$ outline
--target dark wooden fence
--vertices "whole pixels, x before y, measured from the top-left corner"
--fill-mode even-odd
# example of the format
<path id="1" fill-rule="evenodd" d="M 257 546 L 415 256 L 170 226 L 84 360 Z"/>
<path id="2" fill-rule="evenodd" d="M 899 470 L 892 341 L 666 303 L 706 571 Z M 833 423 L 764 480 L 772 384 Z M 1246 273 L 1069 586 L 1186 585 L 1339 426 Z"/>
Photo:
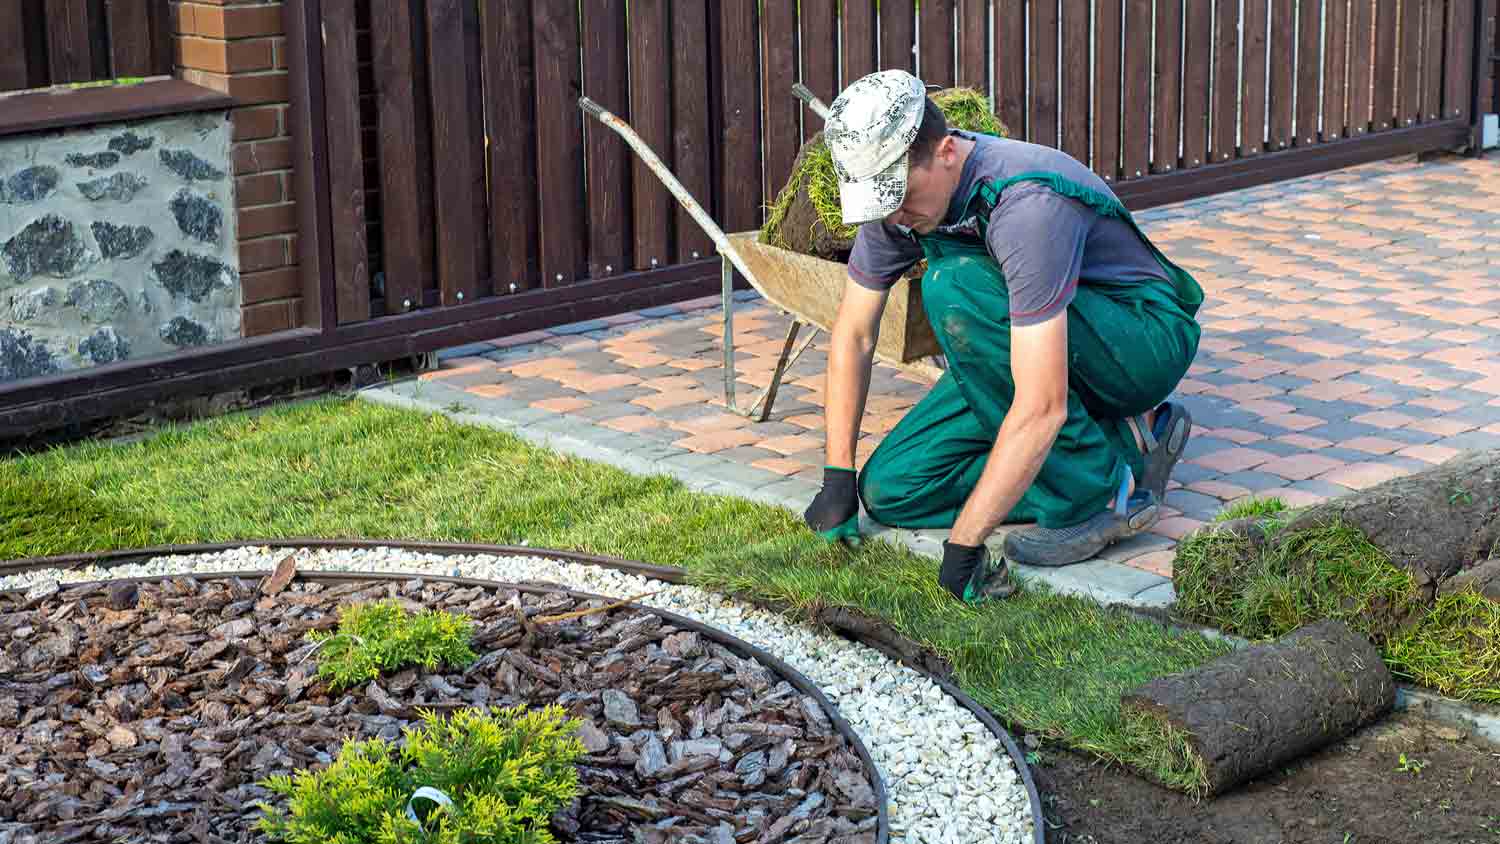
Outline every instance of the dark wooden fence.
<path id="1" fill-rule="evenodd" d="M 54 84 L 171 74 L 173 64 L 171 11 L 168 0 L 0 0 L 0 92 L 49 86 Z"/>
<path id="2" fill-rule="evenodd" d="M 711 254 L 711 242 L 612 133 L 585 120 L 575 105 L 581 92 L 626 118 L 728 230 L 752 229 L 818 122 L 788 92 L 799 79 L 827 101 L 852 79 L 879 68 L 903 67 L 938 85 L 966 85 L 990 94 L 1014 137 L 1064 149 L 1114 184 L 1128 204 L 1141 207 L 1397 153 L 1460 146 L 1469 138 L 1474 100 L 1476 0 L 932 0 L 770 0 L 761 4 L 707 0 L 632 0 L 628 16 L 622 0 L 471 2 L 460 0 L 322 0 L 322 77 L 327 99 L 327 180 L 334 198 L 329 228 L 339 323 L 685 265 Z"/>
<path id="3" fill-rule="evenodd" d="M 161 396 L 237 388 L 398 357 L 714 292 L 720 268 L 708 240 L 615 135 L 583 117 L 576 100 L 583 93 L 628 119 L 727 231 L 754 229 L 818 120 L 789 94 L 797 80 L 828 101 L 848 82 L 876 68 L 903 67 L 938 85 L 969 85 L 989 93 L 1013 136 L 1067 150 L 1112 182 L 1126 204 L 1139 208 L 1408 153 L 1473 148 L 1483 74 L 1493 46 L 1485 21 L 1495 0 L 921 0 L 628 0 L 548 0 L 285 0 L 291 73 L 303 327 L 251 340 L 0 387 L 0 434 L 115 412 Z"/>

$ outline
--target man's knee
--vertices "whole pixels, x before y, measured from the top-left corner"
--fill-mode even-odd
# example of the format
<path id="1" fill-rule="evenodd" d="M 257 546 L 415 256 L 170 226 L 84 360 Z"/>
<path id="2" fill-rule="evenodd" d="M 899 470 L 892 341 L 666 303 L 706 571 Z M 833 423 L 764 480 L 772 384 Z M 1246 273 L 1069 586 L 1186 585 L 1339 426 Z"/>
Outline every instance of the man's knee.
<path id="1" fill-rule="evenodd" d="M 890 463 L 877 447 L 859 474 L 858 487 L 860 498 L 866 511 L 873 520 L 885 524 L 890 524 L 893 517 L 911 502 L 911 496 L 909 487 L 901 482 L 901 474 L 891 470 Z"/>

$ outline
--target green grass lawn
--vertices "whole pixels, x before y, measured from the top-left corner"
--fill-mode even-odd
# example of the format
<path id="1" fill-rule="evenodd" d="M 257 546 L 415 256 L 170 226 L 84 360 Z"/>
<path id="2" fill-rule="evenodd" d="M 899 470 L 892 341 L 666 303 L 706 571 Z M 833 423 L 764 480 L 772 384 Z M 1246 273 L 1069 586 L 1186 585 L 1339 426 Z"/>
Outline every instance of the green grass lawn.
<path id="1" fill-rule="evenodd" d="M 936 584 L 936 562 L 886 543 L 870 542 L 853 552 L 823 544 L 792 512 L 727 497 L 694 493 L 672 479 L 636 477 L 607 466 L 554 454 L 490 429 L 459 425 L 446 418 L 335 398 L 166 429 L 150 439 L 127 444 L 92 443 L 0 461 L 0 559 L 163 544 L 299 537 L 402 539 L 519 543 L 600 553 L 686 568 L 696 584 L 794 607 L 843 607 L 874 614 L 951 661 L 961 687 L 1015 727 L 1138 769 L 1181 788 L 1193 788 L 1197 775 L 1164 738 L 1121 722 L 1119 694 L 1155 676 L 1190 668 L 1227 651 L 1228 645 L 1193 634 L 1175 633 L 1126 612 L 1104 610 L 1092 602 L 1031 589 L 1002 604 L 975 610 L 952 599 Z"/>

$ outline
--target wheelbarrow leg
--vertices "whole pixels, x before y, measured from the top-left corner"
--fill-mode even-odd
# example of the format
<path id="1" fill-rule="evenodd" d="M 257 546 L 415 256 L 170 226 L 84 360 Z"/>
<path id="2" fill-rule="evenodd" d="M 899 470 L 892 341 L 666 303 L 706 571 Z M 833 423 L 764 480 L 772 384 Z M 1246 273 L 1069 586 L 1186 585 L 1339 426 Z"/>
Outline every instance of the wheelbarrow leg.
<path id="1" fill-rule="evenodd" d="M 725 406 L 731 412 L 762 422 L 767 421 L 772 410 L 776 396 L 787 369 L 796 362 L 816 338 L 818 329 L 814 327 L 800 347 L 795 344 L 804 324 L 793 317 L 770 382 L 748 408 L 740 408 L 737 403 L 735 356 L 735 342 L 733 328 L 732 266 L 727 258 L 722 261 L 723 325 L 723 385 Z"/>
<path id="2" fill-rule="evenodd" d="M 732 412 L 747 415 L 737 407 L 735 357 L 733 323 L 733 265 L 726 255 L 721 260 L 721 274 L 723 321 L 723 382 L 726 408 Z"/>
<path id="3" fill-rule="evenodd" d="M 793 351 L 796 340 L 803 324 L 794 319 L 789 327 L 784 344 L 770 382 L 762 396 L 764 403 L 757 419 L 758 423 L 766 421 L 770 414 L 782 380 L 786 371 L 812 343 L 818 330 L 814 327 L 801 347 Z M 754 411 L 754 405 L 750 410 Z"/>

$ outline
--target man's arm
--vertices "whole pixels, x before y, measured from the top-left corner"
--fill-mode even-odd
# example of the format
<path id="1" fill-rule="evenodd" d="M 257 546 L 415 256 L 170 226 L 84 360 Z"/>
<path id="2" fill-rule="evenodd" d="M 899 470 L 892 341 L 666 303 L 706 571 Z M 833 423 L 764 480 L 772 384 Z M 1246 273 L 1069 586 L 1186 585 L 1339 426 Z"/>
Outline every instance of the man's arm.
<path id="1" fill-rule="evenodd" d="M 1066 419 L 1068 398 L 1067 319 L 1065 310 L 1038 324 L 1011 327 L 1011 363 L 1016 389 L 1014 401 L 1003 422 L 980 479 L 967 500 L 951 532 L 950 542 L 968 546 L 980 546 L 1005 519 L 1036 477 Z"/>
<path id="2" fill-rule="evenodd" d="M 828 465 L 854 468 L 855 447 L 868 391 L 874 351 L 879 335 L 880 320 L 888 298 L 888 291 L 873 290 L 848 279 L 831 334 L 826 391 L 826 453 Z"/>

